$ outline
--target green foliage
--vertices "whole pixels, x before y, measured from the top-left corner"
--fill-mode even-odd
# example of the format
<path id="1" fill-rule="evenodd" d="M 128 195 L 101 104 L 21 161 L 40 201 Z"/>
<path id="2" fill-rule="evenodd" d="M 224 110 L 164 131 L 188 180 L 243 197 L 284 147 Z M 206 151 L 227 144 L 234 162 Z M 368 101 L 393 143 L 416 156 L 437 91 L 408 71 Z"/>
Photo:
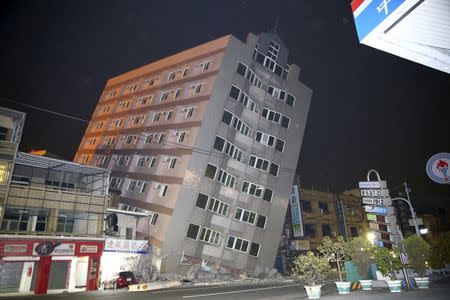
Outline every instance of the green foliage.
<path id="1" fill-rule="evenodd" d="M 431 251 L 430 266 L 437 269 L 444 268 L 445 263 L 450 263 L 450 232 L 445 232 L 440 234 L 439 238 L 433 238 L 431 241 Z"/>
<path id="2" fill-rule="evenodd" d="M 374 260 L 376 264 L 378 269 L 383 275 L 388 277 L 392 280 L 396 280 L 397 276 L 397 272 L 402 268 L 402 265 L 398 254 L 391 250 L 381 247 L 373 247 L 372 249 Z"/>
<path id="3" fill-rule="evenodd" d="M 348 247 L 347 243 L 341 235 L 335 240 L 333 240 L 327 236 L 323 238 L 321 246 L 318 247 L 318 251 L 323 255 L 329 259 L 329 261 L 336 262 L 338 270 L 339 276 L 340 281 L 342 281 L 342 276 L 341 267 L 343 263 L 349 258 Z"/>
<path id="4" fill-rule="evenodd" d="M 406 254 L 407 254 L 409 263 L 412 268 L 419 274 L 419 277 L 423 277 L 425 275 L 427 267 L 427 261 L 429 260 L 431 252 L 431 246 L 425 241 L 420 237 L 416 235 L 412 235 L 405 239 L 403 242 Z"/>
<path id="5" fill-rule="evenodd" d="M 312 252 L 310 251 L 305 254 L 300 255 L 295 259 L 293 263 L 293 267 L 291 270 L 291 277 L 307 285 L 312 286 L 322 284 L 329 275 L 331 270 L 329 263 L 327 258 L 322 256 L 317 256 Z"/>
<path id="6" fill-rule="evenodd" d="M 367 278 L 367 274 L 371 264 L 373 262 L 372 253 L 372 249 L 374 246 L 363 236 L 359 236 L 361 237 L 356 237 L 347 243 L 348 248 L 348 252 L 352 261 L 353 261 L 358 270 L 359 274 L 365 279 Z"/>

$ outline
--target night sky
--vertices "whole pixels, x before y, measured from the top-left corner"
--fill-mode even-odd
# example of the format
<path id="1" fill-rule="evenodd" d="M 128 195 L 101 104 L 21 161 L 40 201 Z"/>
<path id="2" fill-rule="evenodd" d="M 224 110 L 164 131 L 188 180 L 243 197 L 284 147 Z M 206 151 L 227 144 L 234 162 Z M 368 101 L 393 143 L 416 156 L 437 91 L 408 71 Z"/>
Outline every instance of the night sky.
<path id="1" fill-rule="evenodd" d="M 303 187 L 337 192 L 356 187 L 358 181 L 364 179 L 369 168 L 377 169 L 393 191 L 398 192 L 399 186 L 405 181 L 412 187 L 412 203 L 419 209 L 431 209 L 450 206 L 450 187 L 433 183 L 425 174 L 425 164 L 432 155 L 439 152 L 450 152 L 450 75 L 359 44 L 348 0 L 342 1 L 292 1 L 157 1 L 1 1 L 0 6 L 0 96 L 88 120 L 90 119 L 107 79 L 137 67 L 231 33 L 244 42 L 248 32 L 258 33 L 272 30 L 279 15 L 277 32 L 291 51 L 290 63 L 295 63 L 301 67 L 300 80 L 314 90 L 298 167 Z M 88 124 L 38 111 L 0 99 L 0 105 L 26 112 L 27 116 L 21 147 L 39 146 L 71 161 Z"/>

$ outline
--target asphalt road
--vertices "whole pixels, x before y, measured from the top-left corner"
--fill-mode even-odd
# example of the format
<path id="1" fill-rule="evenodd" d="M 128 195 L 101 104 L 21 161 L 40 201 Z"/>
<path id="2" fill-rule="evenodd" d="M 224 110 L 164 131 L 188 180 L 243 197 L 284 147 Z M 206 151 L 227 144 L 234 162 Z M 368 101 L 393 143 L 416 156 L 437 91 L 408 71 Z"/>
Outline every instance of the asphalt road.
<path id="1" fill-rule="evenodd" d="M 169 299 L 184 300 L 206 300 L 210 299 L 215 300 L 238 300 L 285 300 L 306 299 L 307 297 L 303 288 L 299 285 L 294 283 L 286 282 L 286 283 L 231 286 L 215 286 L 193 287 L 185 287 L 155 291 L 139 292 L 129 292 L 125 290 L 113 290 L 85 293 L 76 293 L 52 295 L 40 296 L 21 296 L 10 298 L 19 300 L 30 299 L 36 300 L 40 299 L 57 300 L 91 300 L 95 299 L 116 300 L 122 299 L 133 300 L 165 300 Z M 323 288 L 323 294 L 321 299 L 332 300 L 345 300 L 349 299 L 366 300 L 394 299 L 422 300 L 427 299 L 448 300 L 450 293 L 450 280 L 433 283 L 429 290 L 405 290 L 398 294 L 393 294 L 389 292 L 387 288 L 376 288 L 372 291 L 353 291 L 348 295 L 337 295 L 335 287 L 329 286 Z"/>

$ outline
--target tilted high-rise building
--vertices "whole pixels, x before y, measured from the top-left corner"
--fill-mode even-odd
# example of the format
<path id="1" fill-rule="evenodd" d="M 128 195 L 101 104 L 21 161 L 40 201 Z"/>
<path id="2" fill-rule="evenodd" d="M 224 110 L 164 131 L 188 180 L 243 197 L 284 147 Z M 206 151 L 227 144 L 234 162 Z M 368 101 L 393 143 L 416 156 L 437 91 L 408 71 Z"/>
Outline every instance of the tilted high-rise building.
<path id="1" fill-rule="evenodd" d="M 137 229 L 138 235 L 149 236 L 149 241 L 158 257 L 157 264 L 162 273 L 185 273 L 191 263 L 202 259 L 210 264 L 250 272 L 259 272 L 273 267 L 304 132 L 312 91 L 298 80 L 300 69 L 296 64 L 288 65 L 288 50 L 276 33 L 262 33 L 258 35 L 249 34 L 245 43 L 229 35 L 165 58 L 110 79 L 107 83 L 75 157 L 76 162 L 111 168 L 111 188 L 119 191 L 120 208 L 149 212 L 149 220 L 141 219 Z"/>

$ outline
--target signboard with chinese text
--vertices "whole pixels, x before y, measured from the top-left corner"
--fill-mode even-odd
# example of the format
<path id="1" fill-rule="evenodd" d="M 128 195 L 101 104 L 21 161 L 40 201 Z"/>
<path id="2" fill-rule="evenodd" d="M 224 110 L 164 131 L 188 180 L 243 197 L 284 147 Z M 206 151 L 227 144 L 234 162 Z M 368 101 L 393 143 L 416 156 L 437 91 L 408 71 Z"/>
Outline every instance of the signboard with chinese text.
<path id="1" fill-rule="evenodd" d="M 302 219 L 301 211 L 300 202 L 298 191 L 298 187 L 297 185 L 293 185 L 291 192 L 290 199 L 290 205 L 292 221 L 293 236 L 296 237 L 300 237 L 304 236 L 303 230 Z"/>
<path id="2" fill-rule="evenodd" d="M 146 254 L 147 252 L 148 242 L 145 240 L 131 240 L 119 239 L 107 238 L 105 242 L 105 247 L 104 251 L 107 252 L 112 252 L 133 253 Z"/>

